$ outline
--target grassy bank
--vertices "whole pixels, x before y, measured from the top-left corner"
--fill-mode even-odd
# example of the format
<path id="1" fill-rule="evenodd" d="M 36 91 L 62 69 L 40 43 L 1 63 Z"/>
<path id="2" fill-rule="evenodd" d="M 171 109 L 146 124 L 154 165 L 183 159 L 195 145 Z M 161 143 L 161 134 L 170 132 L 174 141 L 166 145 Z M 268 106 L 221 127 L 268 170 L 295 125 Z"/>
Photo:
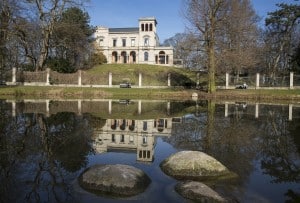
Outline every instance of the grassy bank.
<path id="1" fill-rule="evenodd" d="M 66 99 L 70 98 L 75 99 L 109 98 L 148 99 L 183 99 L 187 100 L 192 98 L 192 93 L 197 93 L 200 100 L 201 99 L 213 99 L 236 100 L 245 100 L 266 101 L 275 102 L 279 100 L 282 101 L 295 101 L 300 102 L 300 90 L 237 90 L 239 89 L 231 90 L 219 90 L 214 94 L 207 94 L 206 92 L 192 89 L 184 89 L 168 88 L 162 89 L 126 88 L 103 88 L 81 87 L 39 87 L 17 86 L 0 87 L 0 98 L 3 99 Z"/>
<path id="2" fill-rule="evenodd" d="M 277 102 L 277 100 L 290 101 L 300 101 L 300 90 L 254 90 L 250 89 L 244 90 L 237 89 L 231 90 L 219 90 L 213 94 L 207 94 L 206 92 L 193 89 L 173 88 L 152 89 L 140 88 L 106 88 L 84 87 L 70 87 L 48 86 L 43 87 L 39 86 L 34 87 L 30 86 L 0 86 L 0 98 L 5 99 L 42 99 L 69 99 L 67 98 L 78 99 L 107 98 L 148 99 L 191 99 L 194 92 L 198 93 L 200 99 L 215 99 L 238 100 L 253 100 L 258 101 L 265 100 Z M 168 86 L 167 82 L 168 74 L 171 74 L 171 86 L 194 86 L 198 81 L 196 72 L 185 69 L 172 67 L 161 66 L 140 64 L 107 64 L 98 66 L 86 71 L 86 74 L 91 75 L 95 78 L 103 83 L 108 84 L 108 74 L 112 73 L 112 85 L 118 85 L 124 80 L 131 82 L 133 86 L 137 86 L 139 82 L 139 74 L 142 73 L 142 82 L 143 86 Z M 205 87 L 206 85 L 207 76 L 205 73 L 201 73 L 199 78 L 200 86 Z M 223 81 L 216 81 L 217 83 Z"/>

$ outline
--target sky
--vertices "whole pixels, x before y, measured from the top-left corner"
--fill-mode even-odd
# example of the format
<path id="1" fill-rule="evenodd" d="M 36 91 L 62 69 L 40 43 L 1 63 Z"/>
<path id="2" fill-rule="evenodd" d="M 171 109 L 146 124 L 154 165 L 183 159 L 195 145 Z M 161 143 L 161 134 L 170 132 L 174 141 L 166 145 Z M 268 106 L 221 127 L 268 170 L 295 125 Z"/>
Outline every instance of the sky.
<path id="1" fill-rule="evenodd" d="M 157 21 L 157 33 L 161 43 L 166 39 L 171 37 L 178 33 L 182 33 L 186 30 L 187 24 L 182 14 L 182 10 L 183 4 L 182 0 L 112 0 L 91 0 L 87 8 L 87 12 L 89 13 L 91 26 L 104 26 L 109 28 L 138 27 L 138 19 L 142 17 L 155 17 Z M 268 12 L 276 11 L 276 3 L 294 3 L 300 4 L 300 1 L 290 0 L 251 0 L 252 4 L 255 10 L 262 20 L 266 17 Z"/>

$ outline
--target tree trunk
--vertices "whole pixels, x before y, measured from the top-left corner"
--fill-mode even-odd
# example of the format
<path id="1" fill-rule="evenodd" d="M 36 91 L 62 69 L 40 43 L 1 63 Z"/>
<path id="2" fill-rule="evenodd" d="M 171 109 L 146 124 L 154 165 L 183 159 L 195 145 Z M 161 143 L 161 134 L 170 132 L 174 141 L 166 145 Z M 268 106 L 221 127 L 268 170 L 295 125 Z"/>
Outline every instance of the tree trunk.
<path id="1" fill-rule="evenodd" d="M 216 91 L 215 80 L 216 58 L 215 60 L 215 31 L 216 21 L 216 17 L 213 11 L 212 10 L 208 13 L 210 13 L 209 19 L 210 23 L 210 27 L 207 27 L 208 35 L 207 41 L 208 61 L 208 93 L 213 93 Z"/>
<path id="2" fill-rule="evenodd" d="M 215 68 L 216 70 L 215 65 L 216 67 L 215 60 L 215 56 L 214 47 L 213 45 L 209 45 L 209 52 L 208 61 L 209 59 L 208 64 L 209 62 L 208 67 L 208 92 L 210 93 L 214 93 L 216 91 L 215 80 Z"/>
<path id="3" fill-rule="evenodd" d="M 205 145 L 204 147 L 206 152 L 209 153 L 211 152 L 213 136 L 214 136 L 214 129 L 215 115 L 214 117 L 215 111 L 215 101 L 211 100 L 208 100 L 207 113 L 207 133 L 204 139 Z"/>

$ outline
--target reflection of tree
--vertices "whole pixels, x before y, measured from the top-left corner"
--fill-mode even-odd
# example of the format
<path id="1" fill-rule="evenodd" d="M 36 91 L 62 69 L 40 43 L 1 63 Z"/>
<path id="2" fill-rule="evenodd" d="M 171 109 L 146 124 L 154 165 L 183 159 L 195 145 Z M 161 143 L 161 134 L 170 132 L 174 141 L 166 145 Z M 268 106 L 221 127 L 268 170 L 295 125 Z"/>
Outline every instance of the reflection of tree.
<path id="1" fill-rule="evenodd" d="M 300 193 L 297 193 L 291 190 L 287 190 L 289 191 L 284 195 L 290 198 L 284 202 L 288 203 L 293 203 L 300 202 Z"/>
<path id="2" fill-rule="evenodd" d="M 207 132 L 205 137 L 204 138 L 204 151 L 208 152 L 206 153 L 211 153 L 212 143 L 212 137 L 213 139 L 215 128 L 214 130 L 215 118 L 215 101 L 211 100 L 208 101 L 207 110 L 207 115 L 206 132 Z"/>
<path id="3" fill-rule="evenodd" d="M 173 123 L 172 134 L 168 141 L 174 146 L 178 148 L 192 150 L 198 150 L 203 151 L 211 155 L 235 172 L 244 177 L 250 174 L 253 168 L 252 165 L 252 161 L 256 155 L 257 149 L 256 139 L 260 134 L 257 130 L 257 122 L 248 118 L 247 115 L 241 116 L 237 116 L 234 114 L 230 117 L 224 119 L 224 110 L 219 111 L 220 107 L 213 102 L 207 102 L 207 111 L 198 113 L 198 116 L 194 116 L 185 117 L 183 123 Z"/>
<path id="4" fill-rule="evenodd" d="M 267 132 L 263 138 L 261 148 L 263 157 L 261 161 L 261 166 L 264 171 L 264 173 L 268 174 L 274 178 L 273 182 L 279 183 L 282 182 L 300 182 L 300 163 L 296 160 L 299 160 L 299 155 L 296 147 L 288 129 L 288 122 L 286 117 L 282 116 L 283 112 L 275 111 L 270 110 L 267 117 L 264 128 L 266 132 Z"/>
<path id="5" fill-rule="evenodd" d="M 19 115 L 14 118 L 8 118 L 5 122 L 0 124 L 1 142 L 0 150 L 1 154 L 0 167 L 1 171 L 0 178 L 1 183 L 0 190 L 0 202 L 21 202 L 23 201 L 36 202 L 40 201 L 45 202 L 64 202 L 73 200 L 70 194 L 70 185 L 76 175 L 69 172 L 74 172 L 87 164 L 86 155 L 91 151 L 88 143 L 89 131 L 85 117 L 78 117 L 74 114 L 61 113 L 48 118 L 41 114 L 29 114 Z"/>
<path id="6" fill-rule="evenodd" d="M 84 120 L 79 119 L 72 113 L 59 113 L 49 118 L 50 132 L 49 132 L 52 138 L 51 149 L 52 147 L 54 157 L 60 162 L 63 168 L 70 172 L 74 172 L 85 166 L 87 163 L 87 159 L 86 155 L 90 152 L 91 149 L 89 143 L 89 138 L 87 134 L 91 135 L 92 133 L 87 128 L 83 127 L 84 123 Z"/>

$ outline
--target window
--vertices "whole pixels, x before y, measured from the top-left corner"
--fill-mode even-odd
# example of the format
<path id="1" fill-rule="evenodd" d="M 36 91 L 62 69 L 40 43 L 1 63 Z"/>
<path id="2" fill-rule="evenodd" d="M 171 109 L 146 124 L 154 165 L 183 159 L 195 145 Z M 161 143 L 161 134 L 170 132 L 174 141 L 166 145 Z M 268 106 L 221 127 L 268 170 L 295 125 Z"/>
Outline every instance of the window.
<path id="1" fill-rule="evenodd" d="M 117 45 L 117 39 L 113 39 L 113 47 L 116 47 Z"/>
<path id="2" fill-rule="evenodd" d="M 104 46 L 103 41 L 104 43 L 104 39 L 102 38 L 99 39 L 99 44 L 100 46 Z"/>
<path id="3" fill-rule="evenodd" d="M 123 142 L 125 141 L 125 137 L 124 134 L 122 134 L 120 140 L 120 142 L 124 143 Z"/>
<path id="4" fill-rule="evenodd" d="M 150 31 L 154 30 L 153 29 L 153 24 L 151 22 L 150 27 Z"/>
<path id="5" fill-rule="evenodd" d="M 144 46 L 149 46 L 149 38 L 147 37 L 145 38 L 144 39 Z"/>
<path id="6" fill-rule="evenodd" d="M 147 131 L 147 121 L 143 121 L 143 130 L 146 131 Z"/>
<path id="7" fill-rule="evenodd" d="M 145 31 L 148 31 L 148 24 L 146 24 L 145 27 Z"/>
<path id="8" fill-rule="evenodd" d="M 142 138 L 142 140 L 143 144 L 147 144 L 147 136 L 144 135 Z"/>
<path id="9" fill-rule="evenodd" d="M 145 52 L 144 55 L 144 61 L 148 61 L 149 54 L 147 53 L 149 52 Z"/>
<path id="10" fill-rule="evenodd" d="M 112 142 L 115 142 L 115 134 L 112 134 Z"/>
<path id="11" fill-rule="evenodd" d="M 125 47 L 126 47 L 126 39 L 122 39 L 122 46 Z"/>
<path id="12" fill-rule="evenodd" d="M 129 140 L 130 143 L 133 143 L 134 142 L 134 138 L 133 135 L 130 135 Z"/>
<path id="13" fill-rule="evenodd" d="M 144 31 L 144 24 L 141 24 L 141 30 Z"/>
<path id="14" fill-rule="evenodd" d="M 135 45 L 135 39 L 131 39 L 131 46 L 134 47 Z"/>

